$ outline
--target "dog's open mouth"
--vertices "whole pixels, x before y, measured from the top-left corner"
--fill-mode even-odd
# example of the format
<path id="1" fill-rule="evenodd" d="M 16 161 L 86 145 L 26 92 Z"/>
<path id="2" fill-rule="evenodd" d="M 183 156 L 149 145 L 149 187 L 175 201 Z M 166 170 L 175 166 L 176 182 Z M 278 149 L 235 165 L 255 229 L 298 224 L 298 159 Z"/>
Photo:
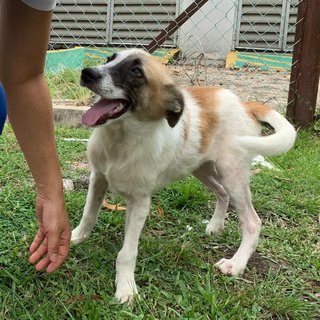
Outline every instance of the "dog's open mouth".
<path id="1" fill-rule="evenodd" d="M 107 120 L 111 119 L 115 119 L 119 117 L 125 113 L 129 108 L 129 102 L 123 99 L 108 100 L 110 99 L 101 98 L 98 102 L 93 105 L 82 117 L 82 123 L 89 126 L 96 126 L 104 124 Z"/>

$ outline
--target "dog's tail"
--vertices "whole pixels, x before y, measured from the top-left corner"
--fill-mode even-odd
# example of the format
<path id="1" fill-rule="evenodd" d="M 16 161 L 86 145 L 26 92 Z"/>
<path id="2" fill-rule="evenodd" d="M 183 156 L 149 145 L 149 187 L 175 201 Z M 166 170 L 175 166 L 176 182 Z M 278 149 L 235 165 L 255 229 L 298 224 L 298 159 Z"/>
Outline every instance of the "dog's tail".
<path id="1" fill-rule="evenodd" d="M 294 144 L 296 136 L 296 132 L 294 128 L 282 115 L 275 111 L 271 109 L 265 105 L 252 102 L 250 102 L 243 104 L 247 112 L 251 117 L 261 122 L 267 123 L 273 127 L 275 133 L 267 136 L 243 136 L 239 137 L 239 141 L 240 145 L 246 149 L 254 154 L 260 154 L 265 156 L 278 155 L 286 152 L 291 149 Z"/>

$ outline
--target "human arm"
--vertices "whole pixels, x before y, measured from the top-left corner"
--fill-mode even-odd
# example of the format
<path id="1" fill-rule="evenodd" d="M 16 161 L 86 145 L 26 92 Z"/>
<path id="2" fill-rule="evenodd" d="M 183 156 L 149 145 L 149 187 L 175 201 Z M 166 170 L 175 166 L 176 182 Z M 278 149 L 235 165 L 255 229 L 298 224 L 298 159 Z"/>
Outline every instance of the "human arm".
<path id="1" fill-rule="evenodd" d="M 40 270 L 46 268 L 49 273 L 56 270 L 66 258 L 69 250 L 70 228 L 67 214 L 64 206 L 62 179 L 57 152 L 55 148 L 52 108 L 50 94 L 43 73 L 51 20 L 51 12 L 44 12 L 35 10 L 25 5 L 19 0 L 6 0 L 1 3 L 0 26 L 0 79 L 6 89 L 9 119 L 35 181 L 37 190 L 36 207 L 36 212 L 39 224 L 39 230 L 30 248 L 31 255 L 29 261 L 33 263 L 38 262 L 35 269 Z"/>

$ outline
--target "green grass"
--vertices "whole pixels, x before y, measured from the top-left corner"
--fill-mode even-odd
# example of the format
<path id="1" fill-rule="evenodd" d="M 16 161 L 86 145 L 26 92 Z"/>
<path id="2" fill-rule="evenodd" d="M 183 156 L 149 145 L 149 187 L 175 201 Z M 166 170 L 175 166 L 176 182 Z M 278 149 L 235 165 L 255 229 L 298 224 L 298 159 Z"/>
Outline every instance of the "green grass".
<path id="1" fill-rule="evenodd" d="M 57 74 L 51 73 L 46 73 L 46 77 L 51 95 L 53 99 L 74 100 L 74 103 L 78 105 L 81 104 L 86 104 L 92 95 L 88 89 L 79 86 L 80 78 L 80 71 L 67 69 L 67 70 L 61 72 Z"/>
<path id="2" fill-rule="evenodd" d="M 204 220 L 209 219 L 214 200 L 211 194 L 192 177 L 175 183 L 154 196 L 152 210 L 141 238 L 136 274 L 136 280 L 141 291 L 132 306 L 120 305 L 114 299 L 115 258 L 122 245 L 124 218 L 124 213 L 102 211 L 97 225 L 89 241 L 78 246 L 72 246 L 69 258 L 65 265 L 54 274 L 37 273 L 28 263 L 28 247 L 32 240 L 37 227 L 33 205 L 34 197 L 33 184 L 10 127 L 6 126 L 4 134 L 0 139 L 0 232 L 2 236 L 0 246 L 0 319 L 214 319 L 319 319 L 320 289 L 319 234 L 320 230 L 318 216 L 320 209 L 320 169 L 319 165 L 320 139 L 316 132 L 311 130 L 300 132 L 296 145 L 288 154 L 270 159 L 281 171 L 274 171 L 263 168 L 252 177 L 252 190 L 255 207 L 263 221 L 260 243 L 242 278 L 233 278 L 219 274 L 212 265 L 224 256 L 230 256 L 238 246 L 240 238 L 237 219 L 231 208 L 224 233 L 218 238 L 206 236 Z M 74 191 L 66 193 L 66 201 L 73 228 L 79 222 L 84 204 L 86 192 L 81 183 L 87 175 L 87 171 L 74 165 L 85 161 L 85 145 L 80 142 L 65 142 L 64 137 L 87 138 L 91 132 L 84 129 L 67 129 L 57 128 L 57 141 L 64 177 L 73 179 L 78 187 Z M 123 203 L 119 197 L 107 195 L 111 202 Z M 158 204 L 164 211 L 164 215 L 158 214 Z"/>

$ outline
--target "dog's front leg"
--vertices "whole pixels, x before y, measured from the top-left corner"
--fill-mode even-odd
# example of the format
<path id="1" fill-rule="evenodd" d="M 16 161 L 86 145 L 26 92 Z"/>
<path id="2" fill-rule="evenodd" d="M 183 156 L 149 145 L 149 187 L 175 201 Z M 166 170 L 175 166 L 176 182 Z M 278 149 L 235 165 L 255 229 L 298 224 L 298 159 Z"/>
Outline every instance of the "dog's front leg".
<path id="1" fill-rule="evenodd" d="M 72 231 L 71 241 L 76 244 L 78 244 L 88 239 L 96 223 L 99 210 L 103 199 L 107 190 L 108 184 L 105 176 L 97 172 L 93 171 L 90 176 L 89 190 L 88 190 L 86 202 L 82 218 L 79 226 Z"/>
<path id="2" fill-rule="evenodd" d="M 145 196 L 139 199 L 133 198 L 129 199 L 127 206 L 127 214 L 125 232 L 123 247 L 118 254 L 116 262 L 116 291 L 115 296 L 121 303 L 129 301 L 130 302 L 137 290 L 134 277 L 134 273 L 138 249 L 139 238 L 150 209 L 151 198 L 149 196 Z"/>

